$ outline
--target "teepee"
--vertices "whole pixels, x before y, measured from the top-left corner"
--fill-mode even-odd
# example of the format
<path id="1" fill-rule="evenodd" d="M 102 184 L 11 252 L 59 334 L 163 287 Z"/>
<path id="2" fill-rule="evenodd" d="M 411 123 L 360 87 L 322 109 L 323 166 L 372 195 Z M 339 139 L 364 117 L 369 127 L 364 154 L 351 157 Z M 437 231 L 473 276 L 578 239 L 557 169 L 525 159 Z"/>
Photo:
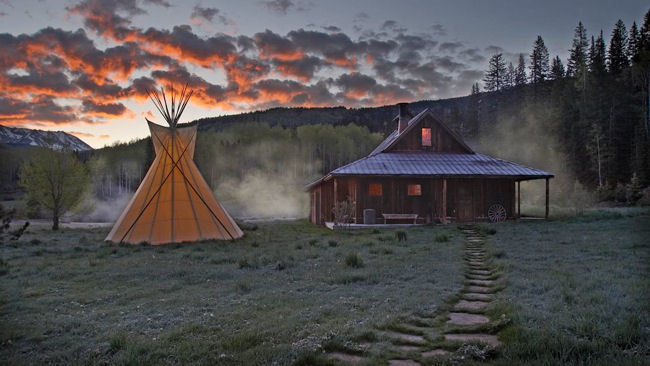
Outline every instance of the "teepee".
<path id="1" fill-rule="evenodd" d="M 149 93 L 150 98 L 169 125 L 169 128 L 158 125 L 147 119 L 156 155 L 152 164 L 139 187 L 108 235 L 106 240 L 118 243 L 124 242 L 136 244 L 143 242 L 158 244 L 195 241 L 208 239 L 229 240 L 240 238 L 244 234 L 231 217 L 215 198 L 193 161 L 197 130 L 197 123 L 176 125 L 192 94 L 185 85 L 178 96 L 171 87 L 170 109 L 164 88 L 159 92 L 155 90 Z"/>

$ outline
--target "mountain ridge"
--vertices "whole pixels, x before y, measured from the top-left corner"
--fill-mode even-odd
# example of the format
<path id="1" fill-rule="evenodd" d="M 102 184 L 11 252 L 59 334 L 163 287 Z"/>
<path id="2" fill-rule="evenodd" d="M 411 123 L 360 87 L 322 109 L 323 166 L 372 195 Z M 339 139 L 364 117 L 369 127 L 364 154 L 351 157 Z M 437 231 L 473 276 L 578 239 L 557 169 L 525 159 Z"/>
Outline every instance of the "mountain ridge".
<path id="1" fill-rule="evenodd" d="M 93 148 L 81 139 L 69 133 L 62 131 L 49 131 L 34 129 L 12 127 L 0 125 L 0 143 L 12 146 L 37 146 L 50 148 L 55 150 L 70 149 L 76 151 L 84 151 L 93 150 Z"/>

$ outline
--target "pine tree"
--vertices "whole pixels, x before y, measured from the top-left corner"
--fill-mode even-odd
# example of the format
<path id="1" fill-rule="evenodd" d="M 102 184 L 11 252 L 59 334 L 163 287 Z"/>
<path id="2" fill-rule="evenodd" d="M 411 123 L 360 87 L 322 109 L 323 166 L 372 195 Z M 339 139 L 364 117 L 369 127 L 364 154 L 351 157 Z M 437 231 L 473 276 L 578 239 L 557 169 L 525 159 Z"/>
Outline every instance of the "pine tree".
<path id="1" fill-rule="evenodd" d="M 627 34 L 625 26 L 622 20 L 618 20 L 614 28 L 610 42 L 608 60 L 608 64 L 609 72 L 613 74 L 618 74 L 629 65 L 626 51 L 627 47 Z"/>
<path id="2" fill-rule="evenodd" d="M 586 65 L 587 59 L 587 54 L 588 46 L 586 29 L 580 21 L 578 25 L 575 29 L 574 37 L 572 47 L 571 49 L 566 72 L 567 77 L 576 77 Z"/>
<path id="3" fill-rule="evenodd" d="M 518 64 L 515 70 L 514 81 L 515 85 L 521 85 L 525 84 L 527 80 L 524 54 L 520 53 L 519 58 Z"/>
<path id="4" fill-rule="evenodd" d="M 597 75 L 603 75 L 606 71 L 606 66 L 605 53 L 606 53 L 602 30 L 601 31 L 599 36 L 594 43 L 593 35 L 589 53 L 589 71 Z"/>
<path id="5" fill-rule="evenodd" d="M 478 82 L 472 84 L 471 93 L 471 95 L 476 95 L 480 93 L 480 88 Z"/>
<path id="6" fill-rule="evenodd" d="M 637 27 L 636 22 L 633 23 L 630 29 L 627 48 L 627 57 L 631 62 L 636 63 L 639 61 L 640 53 L 640 34 Z"/>
<path id="7" fill-rule="evenodd" d="M 542 82 L 547 79 L 549 71 L 549 56 L 548 51 L 541 36 L 538 36 L 534 43 L 533 50 L 530 56 L 531 58 L 531 62 L 529 68 L 531 72 L 530 79 L 533 84 Z"/>
<path id="8" fill-rule="evenodd" d="M 497 53 L 491 57 L 489 63 L 489 67 L 484 79 L 485 87 L 485 91 L 499 91 L 503 89 L 507 70 L 503 57 L 503 53 Z"/>
<path id="9" fill-rule="evenodd" d="M 552 80 L 560 79 L 564 77 L 565 75 L 565 71 L 564 66 L 559 56 L 556 56 L 552 61 L 551 71 L 549 77 Z"/>
<path id="10" fill-rule="evenodd" d="M 511 61 L 510 63 L 509 61 L 505 77 L 504 88 L 510 88 L 514 86 L 515 86 L 515 75 L 516 71 Z"/>

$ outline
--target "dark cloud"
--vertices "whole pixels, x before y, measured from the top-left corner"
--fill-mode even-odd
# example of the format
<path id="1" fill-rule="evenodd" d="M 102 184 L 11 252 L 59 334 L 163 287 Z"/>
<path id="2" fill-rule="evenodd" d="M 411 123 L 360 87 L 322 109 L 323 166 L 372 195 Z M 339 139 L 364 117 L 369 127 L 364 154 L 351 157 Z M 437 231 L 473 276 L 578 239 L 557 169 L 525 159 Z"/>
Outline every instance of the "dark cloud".
<path id="1" fill-rule="evenodd" d="M 484 62 L 486 58 L 482 55 L 480 50 L 477 48 L 472 48 L 470 49 L 466 49 L 458 53 L 459 57 L 470 62 L 479 63 Z"/>
<path id="2" fill-rule="evenodd" d="M 443 52 L 454 53 L 464 45 L 460 42 L 444 42 L 440 44 L 439 49 L 439 50 Z"/>
<path id="3" fill-rule="evenodd" d="M 498 46 L 490 45 L 484 48 L 485 52 L 491 55 L 499 53 L 501 53 L 504 51 L 503 48 L 502 48 Z"/>
<path id="4" fill-rule="evenodd" d="M 197 5 L 193 9 L 190 18 L 194 23 L 200 24 L 204 21 L 211 22 L 215 21 L 224 25 L 230 25 L 234 24 L 234 22 L 222 14 L 220 10 L 216 8 L 204 7 Z"/>
<path id="5" fill-rule="evenodd" d="M 288 32 L 288 38 L 300 49 L 306 52 L 311 52 L 325 56 L 326 61 L 341 66 L 356 66 L 356 58 L 366 45 L 353 42 L 346 34 L 341 33 L 331 34 L 315 31 L 307 31 L 303 29 Z"/>
<path id="6" fill-rule="evenodd" d="M 399 25 L 396 21 L 392 20 L 387 20 L 381 25 L 380 29 L 386 31 L 391 31 L 395 33 L 403 33 L 407 31 L 407 28 L 404 27 Z"/>
<path id="7" fill-rule="evenodd" d="M 303 52 L 299 50 L 296 44 L 289 39 L 281 36 L 267 29 L 264 33 L 256 33 L 253 37 L 254 42 L 260 53 L 260 57 L 265 58 L 271 58 L 283 60 L 295 60 L 303 57 Z"/>
<path id="8" fill-rule="evenodd" d="M 291 0 L 264 0 L 260 2 L 262 6 L 274 12 L 281 14 L 287 14 L 291 10 L 305 11 L 309 9 L 312 5 L 305 3 L 301 2 L 297 3 Z"/>
<path id="9" fill-rule="evenodd" d="M 74 122 L 78 120 L 75 112 L 75 108 L 71 106 L 62 106 L 56 103 L 53 98 L 46 96 L 38 96 L 26 101 L 6 96 L 0 96 L 0 121 L 8 123 L 12 123 L 23 121 L 29 121 L 50 124 L 57 124 Z"/>
<path id="10" fill-rule="evenodd" d="M 433 34 L 437 36 L 446 36 L 447 34 L 447 32 L 444 26 L 438 23 L 431 24 L 428 28 L 432 33 Z"/>
<path id="11" fill-rule="evenodd" d="M 119 103 L 99 103 L 92 100 L 87 99 L 82 101 L 82 106 L 81 111 L 92 115 L 115 116 L 120 116 L 126 113 L 127 109 L 123 104 Z"/>
<path id="12" fill-rule="evenodd" d="M 319 57 L 310 56 L 299 59 L 286 61 L 278 60 L 274 61 L 275 69 L 284 76 L 294 77 L 306 82 L 310 81 L 314 76 L 315 72 L 326 65 Z"/>
<path id="13" fill-rule="evenodd" d="M 323 26 L 322 28 L 327 31 L 330 32 L 341 32 L 341 28 L 340 28 L 336 26 L 330 25 L 328 26 Z"/>

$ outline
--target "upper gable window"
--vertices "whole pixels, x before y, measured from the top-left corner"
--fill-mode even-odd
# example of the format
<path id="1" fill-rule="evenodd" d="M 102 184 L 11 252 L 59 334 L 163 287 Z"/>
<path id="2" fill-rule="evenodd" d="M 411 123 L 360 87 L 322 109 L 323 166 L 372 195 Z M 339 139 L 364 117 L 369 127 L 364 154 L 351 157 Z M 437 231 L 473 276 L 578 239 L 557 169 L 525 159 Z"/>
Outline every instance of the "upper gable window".
<path id="1" fill-rule="evenodd" d="M 422 128 L 422 133 L 421 131 L 422 139 L 422 146 L 428 146 L 428 147 L 432 146 L 431 133 L 431 128 Z"/>

